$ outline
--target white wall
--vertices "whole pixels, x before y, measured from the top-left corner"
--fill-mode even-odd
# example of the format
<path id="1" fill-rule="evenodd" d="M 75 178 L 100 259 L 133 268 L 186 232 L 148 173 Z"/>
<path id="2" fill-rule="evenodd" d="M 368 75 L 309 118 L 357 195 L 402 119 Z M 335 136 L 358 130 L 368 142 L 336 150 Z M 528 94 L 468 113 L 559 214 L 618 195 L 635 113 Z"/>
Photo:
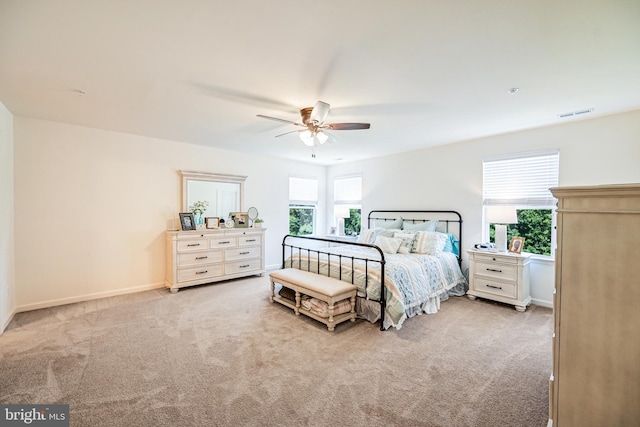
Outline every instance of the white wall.
<path id="1" fill-rule="evenodd" d="M 334 176 L 361 173 L 363 177 L 363 213 L 373 209 L 451 209 L 459 211 L 464 219 L 464 250 L 481 239 L 482 159 L 492 155 L 553 148 L 560 148 L 560 185 L 583 185 L 640 182 L 640 111 L 503 135 L 327 168 L 313 165 L 219 150 L 172 141 L 162 140 L 21 117 L 14 118 L 15 304 L 19 311 L 164 286 L 164 233 L 167 218 L 180 211 L 180 169 L 246 175 L 245 205 L 258 207 L 267 228 L 267 267 L 277 267 L 281 260 L 281 239 L 288 231 L 288 176 L 319 178 L 321 196 Z M 532 295 L 536 303 L 550 305 L 553 286 L 553 263 L 536 263 L 533 267 Z M 332 218 L 332 200 L 321 198 L 319 206 L 318 230 L 326 230 L 326 218 Z M 0 196 L 3 203 L 11 200 L 4 153 L 12 143 L 2 142 L 3 185 Z M 3 214 L 1 230 L 10 233 L 12 227 Z M 6 112 L 2 115 L 7 121 L 11 114 Z M 0 262 L 11 259 L 3 254 Z"/>
<path id="2" fill-rule="evenodd" d="M 0 333 L 2 333 L 12 318 L 16 308 L 15 295 L 14 252 L 14 214 L 13 163 L 14 151 L 13 116 L 0 101 Z"/>
<path id="3" fill-rule="evenodd" d="M 267 227 L 266 267 L 278 267 L 281 261 L 281 239 L 288 231 L 288 178 L 290 174 L 315 177 L 325 183 L 326 167 L 226 151 L 187 144 L 16 116 L 15 121 L 15 242 L 16 300 L 20 311 L 163 286 L 165 278 L 165 250 L 164 235 L 167 219 L 181 211 L 181 182 L 179 170 L 248 175 L 245 185 L 245 206 L 256 206 Z"/>
<path id="4" fill-rule="evenodd" d="M 475 243 L 482 241 L 482 160 L 487 157 L 504 154 L 556 148 L 560 149 L 560 171 L 559 182 L 561 186 L 608 184 L 640 182 L 640 110 L 622 114 L 490 137 L 364 161 L 329 167 L 327 174 L 329 187 L 334 177 L 360 172 L 363 177 L 363 215 L 374 209 L 446 209 L 459 211 L 464 219 L 463 234 L 463 249 L 467 250 Z M 532 297 L 537 304 L 551 306 L 554 283 L 554 273 L 553 262 L 535 262 L 532 268 Z M 334 200 L 330 196 L 326 202 L 329 210 Z"/>

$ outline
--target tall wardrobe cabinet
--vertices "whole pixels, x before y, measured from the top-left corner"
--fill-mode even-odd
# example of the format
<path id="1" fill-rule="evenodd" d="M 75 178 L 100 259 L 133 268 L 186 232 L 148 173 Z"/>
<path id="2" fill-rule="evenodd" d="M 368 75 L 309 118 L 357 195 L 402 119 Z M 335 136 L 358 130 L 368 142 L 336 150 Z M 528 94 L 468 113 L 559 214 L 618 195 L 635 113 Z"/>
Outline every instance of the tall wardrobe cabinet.
<path id="1" fill-rule="evenodd" d="M 558 200 L 557 225 L 556 278 L 554 300 L 553 371 L 550 380 L 550 427 L 593 426 L 640 426 L 640 184 L 584 187 L 567 187 L 550 189 Z"/>

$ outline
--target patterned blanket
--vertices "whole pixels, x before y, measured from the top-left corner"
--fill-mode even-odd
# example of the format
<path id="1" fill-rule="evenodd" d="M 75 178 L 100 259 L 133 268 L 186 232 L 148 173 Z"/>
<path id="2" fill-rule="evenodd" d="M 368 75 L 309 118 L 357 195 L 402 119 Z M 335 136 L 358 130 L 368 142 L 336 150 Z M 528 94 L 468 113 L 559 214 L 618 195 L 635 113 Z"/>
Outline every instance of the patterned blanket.
<path id="1" fill-rule="evenodd" d="M 456 256 L 451 253 L 445 253 L 440 257 L 418 254 L 385 254 L 385 297 L 386 301 L 385 320 L 384 328 L 393 327 L 399 329 L 406 318 L 425 312 L 430 314 L 438 311 L 440 301 L 448 299 L 449 295 L 464 295 L 467 282 L 459 267 Z M 303 250 L 299 252 L 295 251 L 285 262 L 285 267 L 298 268 L 337 278 L 355 284 L 358 289 L 358 295 L 367 299 L 376 301 L 380 301 L 380 263 L 372 261 L 365 263 L 364 259 L 380 261 L 380 254 L 373 248 L 349 245 L 321 249 L 323 253 Z M 357 257 L 354 260 L 347 257 Z"/>

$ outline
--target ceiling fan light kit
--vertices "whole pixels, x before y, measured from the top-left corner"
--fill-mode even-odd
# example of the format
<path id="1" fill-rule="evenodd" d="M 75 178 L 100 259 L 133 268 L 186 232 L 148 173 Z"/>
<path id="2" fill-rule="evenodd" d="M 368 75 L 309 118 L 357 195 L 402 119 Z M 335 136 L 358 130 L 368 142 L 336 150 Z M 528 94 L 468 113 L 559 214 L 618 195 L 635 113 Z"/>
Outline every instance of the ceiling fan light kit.
<path id="1" fill-rule="evenodd" d="M 298 123 L 291 121 L 263 115 L 256 115 L 259 117 L 295 125 L 306 129 L 298 130 L 300 139 L 306 146 L 315 147 L 323 144 L 329 140 L 329 135 L 323 130 L 349 130 L 370 129 L 370 123 L 341 123 L 325 124 L 324 121 L 329 113 L 330 105 L 319 100 L 314 107 L 307 107 L 300 110 L 302 123 Z M 277 137 L 292 133 L 297 131 L 292 131 L 277 135 Z"/>

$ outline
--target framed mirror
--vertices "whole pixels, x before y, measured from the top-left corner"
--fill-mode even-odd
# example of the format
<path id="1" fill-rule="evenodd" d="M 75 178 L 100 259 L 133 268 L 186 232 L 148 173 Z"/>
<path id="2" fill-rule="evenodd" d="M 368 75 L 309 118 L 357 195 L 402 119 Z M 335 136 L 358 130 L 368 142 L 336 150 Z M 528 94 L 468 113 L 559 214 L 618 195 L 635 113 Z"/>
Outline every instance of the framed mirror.
<path id="1" fill-rule="evenodd" d="M 247 177 L 239 175 L 217 174 L 202 172 L 184 171 L 180 171 L 182 179 L 182 208 L 183 212 L 190 212 L 190 208 L 196 202 L 206 202 L 206 209 L 202 215 L 204 217 L 212 217 L 227 218 L 230 213 L 239 212 L 243 212 L 244 202 L 244 183 Z"/>

